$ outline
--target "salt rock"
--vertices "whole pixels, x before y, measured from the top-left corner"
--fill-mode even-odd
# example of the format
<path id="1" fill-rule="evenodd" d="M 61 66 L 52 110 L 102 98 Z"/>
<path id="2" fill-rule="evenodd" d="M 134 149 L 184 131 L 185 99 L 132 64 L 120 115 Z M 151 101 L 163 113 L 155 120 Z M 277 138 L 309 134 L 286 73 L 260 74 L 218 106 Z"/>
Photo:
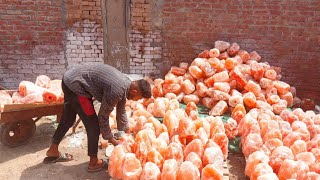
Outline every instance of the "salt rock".
<path id="1" fill-rule="evenodd" d="M 302 139 L 299 133 L 297 132 L 292 132 L 288 134 L 283 140 L 284 145 L 288 147 L 291 147 L 296 140 L 300 140 Z"/>
<path id="2" fill-rule="evenodd" d="M 144 165 L 140 179 L 141 180 L 160 180 L 161 176 L 161 174 L 160 170 L 157 165 L 151 162 L 148 162 Z"/>
<path id="3" fill-rule="evenodd" d="M 198 169 L 192 162 L 188 161 L 184 161 L 180 166 L 178 171 L 177 174 L 177 180 L 183 180 L 187 179 L 194 180 L 200 180 L 200 173 Z"/>
<path id="4" fill-rule="evenodd" d="M 147 157 L 147 161 L 150 162 L 151 162 L 158 166 L 159 169 L 162 169 L 163 161 L 164 161 L 162 155 L 154 148 L 153 148 L 148 152 Z"/>
<path id="5" fill-rule="evenodd" d="M 188 144 L 184 150 L 184 157 L 187 157 L 189 153 L 194 152 L 195 152 L 201 159 L 204 151 L 203 146 L 203 145 L 202 141 L 199 139 L 195 139 L 193 140 Z"/>
<path id="6" fill-rule="evenodd" d="M 161 175 L 161 179 L 165 179 L 176 180 L 177 178 L 177 174 L 179 167 L 178 162 L 174 159 L 169 159 L 164 161 L 162 170 Z"/>
<path id="7" fill-rule="evenodd" d="M 120 179 L 129 180 L 139 180 L 140 177 L 142 173 L 142 169 L 140 161 L 136 158 L 135 154 L 131 153 L 127 153 L 124 158 L 122 166 L 118 166 L 117 168 L 122 170 L 122 178 Z M 119 168 L 120 167 L 122 168 Z"/>
<path id="8" fill-rule="evenodd" d="M 264 174 L 266 174 L 273 173 L 273 169 L 270 167 L 268 163 L 261 163 L 257 164 L 254 168 L 253 173 L 252 171 L 250 178 L 252 180 L 257 180 L 258 177 Z"/>
<path id="9" fill-rule="evenodd" d="M 235 138 L 238 134 L 238 127 L 237 129 L 238 125 L 237 123 L 233 118 L 229 118 L 225 124 L 224 125 L 225 131 L 228 138 L 231 139 Z"/>
<path id="10" fill-rule="evenodd" d="M 280 180 L 295 179 L 304 179 L 303 177 L 309 172 L 309 168 L 308 165 L 301 161 L 296 161 L 288 159 L 287 159 L 282 162 L 282 163 L 278 173 L 278 176 Z"/>
<path id="11" fill-rule="evenodd" d="M 242 119 L 246 114 L 246 111 L 244 106 L 242 105 L 244 104 L 237 104 L 233 110 L 231 116 L 234 120 L 237 120 L 235 121 L 239 124 Z"/>
<path id="12" fill-rule="evenodd" d="M 189 161 L 193 163 L 199 170 L 200 173 L 201 171 L 203 167 L 203 166 L 202 162 L 200 158 L 195 152 L 190 152 L 192 153 L 189 153 L 187 157 L 186 156 L 185 161 Z"/>
<path id="13" fill-rule="evenodd" d="M 264 174 L 260 176 L 258 176 L 257 180 L 279 180 L 279 179 L 275 173 L 266 173 L 268 174 Z"/>
<path id="14" fill-rule="evenodd" d="M 171 137 L 178 131 L 179 123 L 180 118 L 177 117 L 175 111 L 172 111 L 170 110 L 166 112 L 163 119 L 163 124 L 167 127 L 170 138 Z"/>
<path id="15" fill-rule="evenodd" d="M 262 151 L 256 151 L 254 152 L 248 156 L 245 169 L 245 174 L 249 177 L 250 177 L 254 170 L 254 168 L 257 164 L 262 163 L 268 163 L 269 161 L 269 157 Z"/>
<path id="16" fill-rule="evenodd" d="M 224 158 L 225 159 L 227 159 L 228 155 L 228 145 L 229 141 L 225 133 L 217 133 L 213 135 L 212 140 L 218 144 L 222 151 Z"/>
<path id="17" fill-rule="evenodd" d="M 230 96 L 230 97 L 228 101 L 229 106 L 234 107 L 235 107 L 239 104 L 242 104 L 243 106 L 243 97 L 238 95 L 234 95 Z"/>
<path id="18" fill-rule="evenodd" d="M 223 178 L 223 174 L 221 168 L 216 167 L 214 164 L 208 164 L 202 169 L 201 176 L 201 180 L 222 180 Z"/>
<path id="19" fill-rule="evenodd" d="M 292 132 L 292 129 L 289 122 L 285 121 L 278 121 L 279 127 L 282 134 L 283 139 L 290 133 Z"/>
<path id="20" fill-rule="evenodd" d="M 213 107 L 209 113 L 210 116 L 219 116 L 223 114 L 227 111 L 228 107 L 227 103 L 226 102 L 221 100 L 222 101 L 220 101 Z"/>
<path id="21" fill-rule="evenodd" d="M 264 144 L 269 150 L 272 154 L 272 152 L 273 150 L 280 146 L 283 146 L 283 144 L 282 140 L 281 140 L 277 138 L 275 138 L 267 140 Z"/>
<path id="22" fill-rule="evenodd" d="M 316 161 L 315 156 L 310 152 L 302 152 L 298 154 L 295 156 L 295 158 L 298 162 L 299 160 L 304 162 L 308 165 L 310 166 L 311 165 Z"/>
<path id="23" fill-rule="evenodd" d="M 126 154 L 124 146 L 120 145 L 117 145 L 112 152 L 109 160 L 108 171 L 109 175 L 114 178 L 121 179 L 122 177 L 122 169 L 121 169 L 117 167 L 122 167 L 123 162 L 125 158 Z"/>
<path id="24" fill-rule="evenodd" d="M 294 158 L 294 156 L 290 148 L 289 148 L 285 146 L 278 146 L 271 154 L 269 164 L 271 166 L 275 173 L 278 173 L 280 167 L 282 162 L 286 159 L 291 160 L 295 159 Z"/>
<path id="25" fill-rule="evenodd" d="M 188 94 L 190 95 L 186 95 L 183 97 L 183 101 L 186 105 L 187 104 L 191 102 L 195 102 L 193 103 L 198 104 L 200 100 L 198 96 L 193 94 Z"/>
<path id="26" fill-rule="evenodd" d="M 152 147 L 156 149 L 161 155 L 163 158 L 164 156 L 168 146 L 168 144 L 165 140 L 158 138 L 152 143 Z"/>
<path id="27" fill-rule="evenodd" d="M 243 154 L 247 157 L 254 152 L 261 149 L 261 148 L 263 144 L 262 138 L 261 138 L 260 134 L 253 133 L 249 133 L 247 137 L 246 136 L 243 145 L 242 143 L 242 148 Z"/>
<path id="28" fill-rule="evenodd" d="M 184 158 L 183 150 L 182 149 L 181 145 L 177 144 L 179 143 L 171 142 L 168 146 L 165 154 L 164 157 L 165 160 L 170 159 L 176 159 L 176 162 L 177 160 L 178 164 L 181 164 L 183 162 Z"/>
<path id="29" fill-rule="evenodd" d="M 194 139 L 195 137 L 195 139 L 199 139 L 204 143 L 202 144 L 206 144 L 208 140 L 209 137 L 207 133 L 204 128 L 200 127 L 202 128 L 200 128 L 196 131 Z"/>
<path id="30" fill-rule="evenodd" d="M 184 118 L 179 121 L 178 131 L 180 138 L 184 138 L 188 140 L 192 140 L 194 137 L 196 129 L 195 125 L 192 120 L 188 118 Z"/>
<path id="31" fill-rule="evenodd" d="M 202 158 L 203 166 L 206 166 L 208 164 L 213 164 L 217 167 L 223 167 L 224 157 L 222 152 L 219 146 L 214 145 L 211 147 L 209 147 L 205 149 L 204 153 Z"/>

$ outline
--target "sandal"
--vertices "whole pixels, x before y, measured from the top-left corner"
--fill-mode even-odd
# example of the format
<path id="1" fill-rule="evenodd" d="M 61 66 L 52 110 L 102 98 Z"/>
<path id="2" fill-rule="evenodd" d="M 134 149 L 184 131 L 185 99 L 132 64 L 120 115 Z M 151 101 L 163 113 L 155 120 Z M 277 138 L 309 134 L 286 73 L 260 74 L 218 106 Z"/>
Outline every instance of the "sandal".
<path id="1" fill-rule="evenodd" d="M 47 164 L 52 163 L 61 162 L 65 162 L 73 160 L 73 156 L 71 154 L 65 153 L 62 154 L 61 152 L 59 157 L 48 157 L 44 158 L 43 163 Z"/>
<path id="2" fill-rule="evenodd" d="M 101 159 L 103 162 L 101 166 L 97 168 L 92 168 L 88 167 L 87 171 L 90 173 L 97 172 L 103 169 L 108 163 L 109 162 L 107 162 L 102 159 Z"/>

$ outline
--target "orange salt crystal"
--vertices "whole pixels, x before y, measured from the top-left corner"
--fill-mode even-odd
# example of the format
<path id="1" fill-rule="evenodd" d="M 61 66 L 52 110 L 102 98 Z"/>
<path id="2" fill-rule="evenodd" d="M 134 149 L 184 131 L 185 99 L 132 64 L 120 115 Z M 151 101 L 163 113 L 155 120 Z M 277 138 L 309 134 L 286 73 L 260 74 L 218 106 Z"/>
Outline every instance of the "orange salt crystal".
<path id="1" fill-rule="evenodd" d="M 198 82 L 196 86 L 196 90 L 197 90 L 200 97 L 206 97 L 207 95 L 207 93 L 206 93 L 208 89 L 208 87 L 202 82 Z"/>
<path id="2" fill-rule="evenodd" d="M 209 115 L 212 116 L 219 116 L 223 114 L 227 111 L 228 107 L 227 103 L 225 101 L 221 100 L 210 110 Z"/>
<path id="3" fill-rule="evenodd" d="M 282 81 L 276 80 L 277 81 L 273 81 L 273 84 L 274 86 L 280 94 L 284 94 L 288 92 L 289 92 L 290 88 L 290 85 Z"/>
<path id="4" fill-rule="evenodd" d="M 191 76 L 196 79 L 200 79 L 203 78 L 204 74 L 203 71 L 197 66 L 193 65 L 188 68 L 190 69 L 188 69 Z"/>
<path id="5" fill-rule="evenodd" d="M 195 102 L 193 103 L 198 104 L 200 100 L 199 97 L 193 94 L 188 94 L 190 95 L 186 95 L 183 97 L 183 101 L 186 105 L 187 104 L 191 102 Z"/>
<path id="6" fill-rule="evenodd" d="M 220 53 L 219 49 L 215 48 L 211 49 L 209 51 L 209 57 L 212 58 L 218 57 L 220 54 Z"/>
<path id="7" fill-rule="evenodd" d="M 227 71 L 223 71 L 218 73 L 217 73 L 212 76 L 214 78 L 214 82 L 228 82 L 229 80 L 229 75 Z"/>
<path id="8" fill-rule="evenodd" d="M 176 95 L 182 92 L 182 89 L 180 84 L 176 84 L 174 83 L 170 84 L 164 83 L 162 87 L 163 93 L 163 94 L 172 93 L 176 94 Z"/>
<path id="9" fill-rule="evenodd" d="M 154 98 L 163 97 L 164 94 L 163 93 L 162 86 L 154 86 L 152 89 L 152 95 Z"/>
<path id="10" fill-rule="evenodd" d="M 228 138 L 225 133 L 219 133 L 221 132 L 214 134 L 212 137 L 213 141 L 217 143 L 219 146 L 223 154 L 225 160 L 226 158 L 227 160 L 228 154 L 228 145 L 229 141 Z"/>
<path id="11" fill-rule="evenodd" d="M 259 83 L 261 88 L 268 89 L 266 88 L 271 88 L 273 85 L 273 81 L 269 79 L 265 78 L 261 78 Z"/>
<path id="12" fill-rule="evenodd" d="M 255 97 L 254 93 L 250 92 L 246 92 L 248 93 L 243 94 L 243 101 L 245 106 L 250 109 L 253 108 L 257 107 L 256 106 L 256 95 Z"/>
<path id="13" fill-rule="evenodd" d="M 196 110 L 196 112 L 198 108 L 197 107 L 195 103 L 193 102 L 191 102 L 187 104 L 185 109 L 185 113 L 186 111 L 187 115 L 190 115 L 190 111 Z"/>
<path id="14" fill-rule="evenodd" d="M 187 157 L 186 156 L 185 161 L 189 161 L 191 162 L 197 167 L 200 172 L 201 172 L 201 171 L 203 167 L 203 166 L 202 162 L 200 158 L 195 152 L 190 152 L 192 153 L 189 153 Z"/>
<path id="15" fill-rule="evenodd" d="M 226 93 L 229 93 L 230 89 L 230 87 L 229 83 L 225 82 L 215 82 L 213 88 L 213 89 L 222 91 Z"/>
<path id="16" fill-rule="evenodd" d="M 246 158 L 247 157 L 254 152 L 261 149 L 263 144 L 262 138 L 261 138 L 260 134 L 254 133 L 250 133 L 244 138 L 242 146 L 243 155 L 244 154 Z"/>
<path id="17" fill-rule="evenodd" d="M 179 64 L 179 68 L 186 70 L 188 70 L 189 64 L 186 62 L 182 62 Z"/>
<path id="18" fill-rule="evenodd" d="M 273 111 L 275 114 L 279 114 L 284 110 L 287 108 L 287 101 L 283 100 L 281 100 L 277 103 L 272 105 L 273 109 Z"/>
<path id="19" fill-rule="evenodd" d="M 237 123 L 233 118 L 229 118 L 225 124 L 224 125 L 224 129 L 225 127 L 226 134 L 229 139 L 231 139 L 235 138 L 238 134 L 238 127 L 237 129 L 238 125 Z"/>
<path id="20" fill-rule="evenodd" d="M 206 97 L 202 98 L 202 101 L 201 101 L 204 106 L 210 109 L 214 107 L 215 103 L 215 101 L 210 97 Z"/>
<path id="21" fill-rule="evenodd" d="M 196 131 L 194 139 L 195 137 L 195 139 L 199 139 L 204 143 L 202 144 L 206 144 L 208 140 L 208 138 L 209 138 L 207 133 L 205 129 L 201 127 Z"/>
<path id="22" fill-rule="evenodd" d="M 231 95 L 228 101 L 229 106 L 234 107 L 239 104 L 242 104 L 243 106 L 243 97 L 238 95 L 233 95 L 232 97 Z"/>
<path id="23" fill-rule="evenodd" d="M 184 118 L 179 121 L 178 131 L 180 139 L 181 138 L 183 138 L 187 140 L 187 142 L 189 142 L 193 139 L 195 134 L 196 128 L 194 124 L 191 119 L 187 118 Z"/>
<path id="24" fill-rule="evenodd" d="M 264 145 L 268 148 L 271 153 L 272 153 L 273 150 L 280 146 L 283 146 L 283 144 L 282 140 L 281 140 L 277 138 L 272 138 L 274 139 L 270 139 L 266 141 L 265 141 Z"/>
<path id="25" fill-rule="evenodd" d="M 187 79 L 183 81 L 181 85 L 182 89 L 182 90 L 184 93 L 185 94 L 190 94 L 194 92 L 195 90 L 196 89 L 194 84 L 188 79 Z"/>
<path id="26" fill-rule="evenodd" d="M 282 135 L 280 131 L 281 130 L 277 130 L 271 129 L 273 130 L 269 130 L 263 137 L 263 142 L 265 142 L 269 140 L 269 139 L 273 139 L 275 138 L 281 140 L 282 140 Z"/>
<path id="27" fill-rule="evenodd" d="M 140 161 L 136 158 L 135 154 L 131 153 L 127 153 L 124 158 L 123 163 L 122 165 L 117 167 L 117 168 L 122 170 L 122 177 L 118 179 L 131 180 L 139 180 L 142 173 L 142 169 Z"/>
<path id="28" fill-rule="evenodd" d="M 170 138 L 171 137 L 177 132 L 179 124 L 179 120 L 173 111 L 170 110 L 166 112 L 163 118 L 163 124 L 167 127 Z"/>
<path id="29" fill-rule="evenodd" d="M 215 88 L 210 88 L 207 90 L 207 94 L 210 98 L 211 96 L 213 100 L 216 101 L 225 100 L 223 101 L 228 101 L 228 100 L 230 97 L 231 96 L 227 93 L 222 91 L 216 90 L 213 89 Z"/>
<path id="30" fill-rule="evenodd" d="M 276 80 L 277 75 L 276 71 L 272 69 L 269 69 L 265 71 L 264 76 L 264 77 L 269 79 L 272 80 Z"/>
<path id="31" fill-rule="evenodd" d="M 174 159 L 179 163 L 177 164 L 181 164 L 182 163 L 184 158 L 183 151 L 181 145 L 177 144 L 179 143 L 171 142 L 167 148 L 164 158 L 165 160 L 170 159 Z"/>
<path id="32" fill-rule="evenodd" d="M 279 180 L 276 174 L 274 173 L 267 173 L 262 175 L 261 175 L 257 177 L 257 180 Z"/>
<path id="33" fill-rule="evenodd" d="M 218 49 L 220 52 L 224 52 L 225 51 L 230 47 L 230 43 L 225 41 L 215 41 L 215 43 L 214 47 Z"/>
<path id="34" fill-rule="evenodd" d="M 198 56 L 198 58 L 209 58 L 209 50 L 205 50 L 201 52 Z"/>
<path id="35" fill-rule="evenodd" d="M 187 179 L 194 180 L 200 180 L 200 173 L 198 169 L 192 162 L 188 161 L 184 161 L 180 166 L 178 171 L 177 174 L 177 180 L 183 180 Z"/>
<path id="36" fill-rule="evenodd" d="M 177 174 L 179 167 L 178 162 L 174 159 L 169 159 L 164 161 L 162 170 L 161 175 L 161 179 L 166 180 L 164 179 L 176 180 L 177 176 Z"/>
<path id="37" fill-rule="evenodd" d="M 248 156 L 246 163 L 245 170 L 245 174 L 249 177 L 250 177 L 254 170 L 254 168 L 257 164 L 262 163 L 268 163 L 269 161 L 269 157 L 262 151 L 256 151 L 254 152 Z"/>
<path id="38" fill-rule="evenodd" d="M 279 103 L 280 99 L 281 98 L 277 95 L 273 94 L 271 95 L 267 98 L 267 102 L 272 105 L 278 103 Z"/>
<path id="39" fill-rule="evenodd" d="M 225 68 L 230 71 L 234 68 L 237 64 L 238 63 L 236 59 L 232 58 L 227 58 L 225 62 Z"/>
<path id="40" fill-rule="evenodd" d="M 214 77 L 210 77 L 204 80 L 204 84 L 208 87 L 213 87 L 215 80 L 214 82 Z"/>
<path id="41" fill-rule="evenodd" d="M 287 100 L 287 107 L 292 107 L 293 105 L 293 96 L 291 92 L 288 92 L 282 95 L 280 95 L 281 99 L 285 100 L 286 102 Z"/>
<path id="42" fill-rule="evenodd" d="M 202 71 L 204 73 L 204 77 L 211 77 L 215 72 L 215 70 L 208 61 L 206 61 L 199 66 L 199 67 Z"/>
<path id="43" fill-rule="evenodd" d="M 154 163 L 159 169 L 162 169 L 162 165 L 164 160 L 163 159 L 162 155 L 154 148 L 153 148 L 148 152 L 147 157 L 147 161 L 150 162 Z"/>
<path id="44" fill-rule="evenodd" d="M 234 120 L 236 120 L 237 123 L 240 123 L 241 119 L 246 115 L 246 111 L 244 106 L 241 104 L 237 104 L 235 108 L 233 110 L 231 116 Z"/>
<path id="45" fill-rule="evenodd" d="M 254 61 L 250 64 L 251 70 L 251 74 L 254 79 L 259 82 L 261 78 L 262 78 L 264 73 L 264 69 L 261 63 L 256 63 L 258 62 Z"/>
<path id="46" fill-rule="evenodd" d="M 316 159 L 314 155 L 310 152 L 302 152 L 298 154 L 295 157 L 296 160 L 298 161 L 302 161 L 308 165 L 309 166 L 313 164 L 314 162 L 315 164 Z"/>
<path id="47" fill-rule="evenodd" d="M 184 150 L 184 157 L 187 157 L 190 152 L 195 152 L 201 159 L 203 154 L 204 149 L 203 148 L 203 144 L 201 140 L 199 139 L 195 139 L 193 140 L 188 144 Z"/>
<path id="48" fill-rule="evenodd" d="M 122 169 L 118 168 L 121 167 L 122 167 L 123 162 L 125 158 L 126 154 L 124 146 L 120 145 L 119 145 L 115 147 L 111 154 L 109 161 L 108 170 L 108 174 L 112 177 L 120 179 L 122 178 Z"/>
<path id="49" fill-rule="evenodd" d="M 236 43 L 235 42 L 231 44 L 231 45 L 227 50 L 227 51 L 230 56 L 234 56 L 235 55 L 239 52 L 240 48 L 240 46 Z"/>
<path id="50" fill-rule="evenodd" d="M 260 85 L 255 82 L 251 80 L 249 80 L 247 84 L 244 88 L 246 90 L 255 94 L 256 96 L 261 93 L 261 89 Z"/>
<path id="51" fill-rule="evenodd" d="M 222 151 L 219 147 L 220 146 L 213 146 L 205 149 L 202 160 L 203 162 L 203 166 L 206 166 L 208 164 L 213 164 L 218 167 L 223 167 L 224 159 L 224 157 Z"/>
<path id="52" fill-rule="evenodd" d="M 142 172 L 142 173 L 139 179 L 142 180 L 160 180 L 161 176 L 161 173 L 159 167 L 155 164 L 151 162 L 147 162 L 144 166 Z"/>
<path id="53" fill-rule="evenodd" d="M 273 173 L 273 170 L 267 162 L 263 162 L 265 163 L 260 163 L 255 166 L 253 171 L 250 177 L 251 180 L 257 180 L 258 177 L 264 174 Z"/>
<path id="54" fill-rule="evenodd" d="M 255 51 L 252 51 L 250 54 L 250 60 L 260 61 L 261 60 L 261 56 Z"/>
<path id="55" fill-rule="evenodd" d="M 247 83 L 246 77 L 244 75 L 240 70 L 238 66 L 236 66 L 230 73 L 230 78 L 236 80 L 237 84 L 237 88 L 238 87 L 241 89 L 245 87 Z"/>
<path id="56" fill-rule="evenodd" d="M 271 154 L 269 164 L 272 168 L 275 173 L 279 173 L 278 172 L 280 168 L 280 167 L 284 160 L 293 160 L 294 158 L 294 157 L 290 148 L 286 146 L 278 146 Z"/>
<path id="57" fill-rule="evenodd" d="M 177 76 L 182 76 L 186 73 L 186 69 L 179 68 L 179 67 L 174 66 L 170 68 L 172 69 L 169 71 L 169 72 Z"/>
<path id="58" fill-rule="evenodd" d="M 152 147 L 156 149 L 161 155 L 163 157 L 164 157 L 166 150 L 168 146 L 167 142 L 165 142 L 165 140 L 158 138 L 153 142 L 152 143 Z"/>
<path id="59" fill-rule="evenodd" d="M 223 174 L 221 168 L 219 168 L 213 164 L 209 164 L 207 165 L 202 169 L 201 178 L 203 180 L 222 180 L 223 178 Z"/>
<path id="60" fill-rule="evenodd" d="M 244 63 L 246 63 L 250 58 L 250 56 L 248 52 L 244 50 L 240 50 L 238 53 L 239 57 L 240 56 Z"/>

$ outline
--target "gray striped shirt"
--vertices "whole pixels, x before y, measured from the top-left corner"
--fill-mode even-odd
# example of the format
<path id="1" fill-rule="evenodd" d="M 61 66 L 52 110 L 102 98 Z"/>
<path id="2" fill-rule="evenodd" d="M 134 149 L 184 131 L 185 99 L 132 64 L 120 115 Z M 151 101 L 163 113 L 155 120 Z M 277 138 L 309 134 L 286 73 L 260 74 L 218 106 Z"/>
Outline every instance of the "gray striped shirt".
<path id="1" fill-rule="evenodd" d="M 118 130 L 123 131 L 127 130 L 128 127 L 127 122 L 127 117 L 125 109 L 126 100 L 131 82 L 129 78 L 114 67 L 104 64 L 100 64 L 98 65 L 94 65 L 76 66 L 69 70 L 64 74 L 63 80 L 66 86 L 72 91 L 78 95 L 83 96 L 90 98 L 94 97 L 97 101 L 101 102 L 101 106 L 98 115 L 99 122 L 100 128 L 101 133 L 104 139 L 111 139 L 113 136 L 109 124 L 109 116 L 116 105 L 116 115 L 117 125 Z"/>

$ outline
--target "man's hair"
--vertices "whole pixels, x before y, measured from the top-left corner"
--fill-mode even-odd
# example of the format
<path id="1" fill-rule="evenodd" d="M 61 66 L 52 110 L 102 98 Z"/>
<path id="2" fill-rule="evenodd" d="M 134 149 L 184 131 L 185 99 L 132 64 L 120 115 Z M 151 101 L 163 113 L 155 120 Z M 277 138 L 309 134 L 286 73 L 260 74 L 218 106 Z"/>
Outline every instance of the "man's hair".
<path id="1" fill-rule="evenodd" d="M 145 80 L 143 79 L 139 79 L 141 80 L 137 80 L 137 81 L 141 94 L 143 98 L 151 98 L 152 94 L 151 93 L 151 87 L 149 83 Z"/>

